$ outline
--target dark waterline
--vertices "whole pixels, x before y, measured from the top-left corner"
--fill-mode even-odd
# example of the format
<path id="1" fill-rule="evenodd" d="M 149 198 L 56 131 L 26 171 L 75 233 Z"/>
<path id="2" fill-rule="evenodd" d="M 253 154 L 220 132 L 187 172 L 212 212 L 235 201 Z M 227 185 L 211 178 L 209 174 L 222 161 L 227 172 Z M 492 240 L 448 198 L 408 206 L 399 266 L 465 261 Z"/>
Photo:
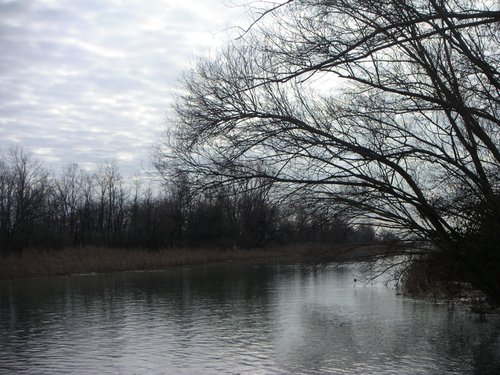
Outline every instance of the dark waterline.
<path id="1" fill-rule="evenodd" d="M 96 374 L 262 373 L 405 374 L 500 374 L 500 318 L 494 317 L 484 320 L 462 310 L 401 298 L 381 283 L 365 286 L 352 280 L 361 273 L 351 268 L 265 265 L 223 265 L 150 272 L 44 278 L 0 283 L 0 374 L 48 374 L 63 373 Z"/>

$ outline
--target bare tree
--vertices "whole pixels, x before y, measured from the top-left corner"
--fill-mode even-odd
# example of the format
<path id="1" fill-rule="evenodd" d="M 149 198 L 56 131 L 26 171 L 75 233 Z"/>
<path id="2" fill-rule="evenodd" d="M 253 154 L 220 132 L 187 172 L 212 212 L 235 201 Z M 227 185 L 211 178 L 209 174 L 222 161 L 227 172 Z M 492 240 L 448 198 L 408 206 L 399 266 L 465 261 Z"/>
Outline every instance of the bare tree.
<path id="1" fill-rule="evenodd" d="M 25 247 L 30 245 L 35 236 L 42 237 L 47 233 L 45 220 L 48 215 L 47 199 L 51 192 L 52 188 L 49 177 L 49 172 L 29 153 L 20 148 L 12 148 L 6 157 L 6 161 L 0 165 L 0 194 L 1 202 L 0 207 L 2 219 L 1 218 L 2 246 L 8 249 Z"/>
<path id="2" fill-rule="evenodd" d="M 492 275 L 498 274 L 500 263 L 498 237 L 485 235 L 484 227 L 500 229 L 499 127 L 500 57 L 499 9 L 497 1 L 441 0 L 289 0 L 263 11 L 249 29 L 215 58 L 202 59 L 186 77 L 176 110 L 175 129 L 159 156 L 158 169 L 175 168 L 197 177 L 201 183 L 222 179 L 229 180 L 264 178 L 280 186 L 287 192 L 294 191 L 331 203 L 361 222 L 369 221 L 399 231 L 403 238 L 415 238 L 432 243 L 427 249 L 406 249 L 407 254 L 439 254 L 444 277 L 469 281 L 500 304 L 500 284 Z M 480 250 L 465 244 L 479 241 L 483 243 Z"/>
<path id="3" fill-rule="evenodd" d="M 0 160 L 0 247 L 4 250 L 8 246 L 13 233 L 13 228 L 15 220 L 14 210 L 15 204 L 15 185 L 12 170 L 8 164 L 4 160 Z"/>
<path id="4" fill-rule="evenodd" d="M 80 210 L 84 203 L 85 197 L 83 188 L 84 184 L 85 175 L 76 163 L 70 163 L 63 168 L 61 176 L 54 181 L 55 189 L 55 200 L 59 208 L 60 217 L 58 219 L 61 232 L 68 235 L 71 245 L 76 246 L 81 240 L 81 224 L 79 221 Z"/>
<path id="5" fill-rule="evenodd" d="M 104 242 L 106 246 L 116 246 L 120 235 L 124 228 L 125 224 L 125 202 L 128 196 L 128 192 L 124 184 L 123 179 L 119 171 L 119 168 L 116 162 L 110 162 L 99 166 L 98 171 L 95 176 L 96 185 L 98 192 L 98 196 L 99 202 L 98 207 L 98 217 L 99 229 L 104 238 Z"/>

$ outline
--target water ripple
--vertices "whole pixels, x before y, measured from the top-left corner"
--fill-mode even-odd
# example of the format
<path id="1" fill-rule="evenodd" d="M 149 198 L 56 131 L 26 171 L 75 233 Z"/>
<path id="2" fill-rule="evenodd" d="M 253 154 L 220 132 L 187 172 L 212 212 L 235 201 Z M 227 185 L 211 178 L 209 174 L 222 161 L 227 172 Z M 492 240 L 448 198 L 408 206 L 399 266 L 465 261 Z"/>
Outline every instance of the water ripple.
<path id="1" fill-rule="evenodd" d="M 0 373 L 4 374 L 169 374 L 411 374 L 498 373 L 500 360 L 500 319 L 493 317 L 486 321 L 479 321 L 461 311 L 450 312 L 446 308 L 407 300 L 395 296 L 392 290 L 381 287 L 352 287 L 352 271 L 327 268 L 320 270 L 296 266 L 264 266 L 260 267 L 220 268 L 213 267 L 153 273 L 132 273 L 43 279 L 0 284 Z"/>

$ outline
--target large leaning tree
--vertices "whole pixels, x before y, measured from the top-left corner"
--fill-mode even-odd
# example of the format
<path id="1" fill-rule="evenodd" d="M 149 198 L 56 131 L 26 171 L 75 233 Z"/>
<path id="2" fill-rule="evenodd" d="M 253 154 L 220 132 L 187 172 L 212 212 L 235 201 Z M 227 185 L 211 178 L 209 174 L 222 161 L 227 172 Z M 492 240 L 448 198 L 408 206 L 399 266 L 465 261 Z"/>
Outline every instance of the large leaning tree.
<path id="1" fill-rule="evenodd" d="M 264 9 L 249 28 L 215 57 L 201 59 L 185 77 L 176 110 L 174 129 L 164 143 L 163 153 L 158 163 L 158 169 L 176 168 L 191 174 L 202 182 L 262 179 L 281 187 L 285 193 L 292 191 L 342 209 L 353 217 L 395 230 L 403 237 L 422 240 L 431 246 L 406 248 L 408 259 L 433 262 L 432 271 L 449 280 L 466 282 L 486 293 L 492 301 L 500 304 L 500 75 L 500 9 L 497 0 L 288 0 Z"/>

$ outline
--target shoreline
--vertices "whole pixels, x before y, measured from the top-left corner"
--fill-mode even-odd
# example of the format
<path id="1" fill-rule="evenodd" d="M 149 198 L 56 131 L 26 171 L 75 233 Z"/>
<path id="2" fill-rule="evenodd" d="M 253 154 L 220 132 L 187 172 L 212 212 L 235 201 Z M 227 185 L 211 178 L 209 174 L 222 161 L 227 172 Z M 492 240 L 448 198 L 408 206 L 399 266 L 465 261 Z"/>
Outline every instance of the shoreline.
<path id="1" fill-rule="evenodd" d="M 136 249 L 90 247 L 74 248 L 66 248 L 59 250 L 46 250 L 34 249 L 6 255 L 0 257 L 0 281 L 55 276 L 64 276 L 88 274 L 97 274 L 138 271 L 159 271 L 175 267 L 202 265 L 234 261 L 240 262 L 257 261 L 261 262 L 283 260 L 302 262 L 324 263 L 332 259 L 335 255 L 342 252 L 341 248 L 328 248 L 316 245 L 297 245 L 293 246 L 273 247 L 259 249 L 230 249 L 224 250 L 212 248 L 198 249 L 183 248 L 154 250 Z"/>
<path id="2" fill-rule="evenodd" d="M 260 265 L 274 262 L 300 263 L 306 265 L 324 265 L 330 263 L 354 262 L 357 258 L 351 254 L 378 252 L 380 245 L 345 245 L 330 247 L 325 245 L 309 244 L 302 244 L 253 249 L 249 249 L 183 248 L 153 250 L 137 249 L 88 247 L 53 250 L 32 249 L 0 256 L 0 283 L 11 281 L 36 279 L 59 276 L 75 276 L 98 275 L 131 272 L 160 272 L 187 266 L 206 266 L 226 263 L 229 268 L 231 263 L 238 264 L 256 262 Z M 440 302 L 451 306 L 462 305 L 482 316 L 492 314 L 500 314 L 500 307 L 486 305 L 484 299 L 470 294 L 462 295 L 450 299 L 444 295 L 439 295 L 438 289 L 427 293 L 418 294 L 402 293 L 407 297 L 412 299 L 430 301 L 434 303 Z"/>

